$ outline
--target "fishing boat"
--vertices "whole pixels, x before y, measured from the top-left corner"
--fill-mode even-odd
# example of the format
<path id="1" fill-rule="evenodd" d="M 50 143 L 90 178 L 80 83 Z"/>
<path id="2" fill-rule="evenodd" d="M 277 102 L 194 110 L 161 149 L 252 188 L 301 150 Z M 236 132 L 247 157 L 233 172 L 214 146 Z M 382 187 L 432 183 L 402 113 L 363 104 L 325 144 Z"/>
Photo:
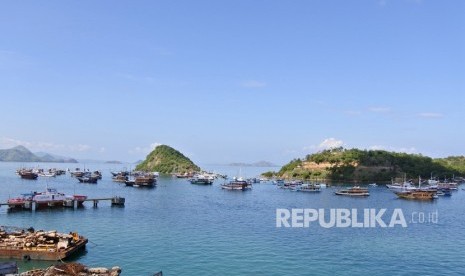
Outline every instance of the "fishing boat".
<path id="1" fill-rule="evenodd" d="M 248 190 L 252 188 L 252 184 L 249 183 L 241 178 L 238 178 L 228 183 L 222 184 L 221 187 L 222 189 L 229 190 L 241 190 L 243 191 Z"/>
<path id="2" fill-rule="evenodd" d="M 336 195 L 340 195 L 358 197 L 362 197 L 369 196 L 369 194 L 368 189 L 364 188 L 362 188 L 359 186 L 355 186 L 348 189 L 346 189 L 340 190 L 335 192 Z"/>

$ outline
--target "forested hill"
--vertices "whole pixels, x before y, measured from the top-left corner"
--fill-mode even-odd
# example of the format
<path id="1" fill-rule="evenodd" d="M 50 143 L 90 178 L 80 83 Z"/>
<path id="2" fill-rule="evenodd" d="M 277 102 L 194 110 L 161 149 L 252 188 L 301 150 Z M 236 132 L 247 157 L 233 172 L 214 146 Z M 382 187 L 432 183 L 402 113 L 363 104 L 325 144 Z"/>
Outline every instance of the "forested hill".
<path id="1" fill-rule="evenodd" d="M 386 181 L 396 177 L 418 178 L 420 175 L 424 178 L 429 178 L 432 173 L 434 177 L 442 178 L 452 178 L 452 175 L 465 175 L 465 156 L 457 156 L 435 159 L 419 154 L 411 154 L 395 152 L 390 152 L 382 150 L 367 150 L 336 148 L 308 155 L 302 159 L 295 159 L 283 166 L 277 174 L 278 177 L 307 179 L 318 178 L 323 178 L 338 181 Z"/>
<path id="2" fill-rule="evenodd" d="M 201 169 L 196 165 L 188 158 L 178 151 L 166 145 L 160 145 L 155 148 L 146 158 L 143 162 L 137 165 L 136 170 L 149 171 L 156 171 L 162 173 L 181 173 L 198 171 Z"/>

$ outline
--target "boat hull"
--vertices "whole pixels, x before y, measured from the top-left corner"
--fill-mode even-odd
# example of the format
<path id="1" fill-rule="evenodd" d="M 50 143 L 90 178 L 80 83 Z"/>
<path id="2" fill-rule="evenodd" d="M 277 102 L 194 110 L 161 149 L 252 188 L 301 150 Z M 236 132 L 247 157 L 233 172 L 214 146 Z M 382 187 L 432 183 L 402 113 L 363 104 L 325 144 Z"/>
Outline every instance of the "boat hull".
<path id="1" fill-rule="evenodd" d="M 51 248 L 49 249 L 45 248 L 41 249 L 37 248 L 19 248 L 4 246 L 0 246 L 0 256 L 7 258 L 27 260 L 33 260 L 56 261 L 66 259 L 77 252 L 85 248 L 88 241 L 85 237 L 76 242 L 73 246 L 66 249 L 61 249 Z"/>

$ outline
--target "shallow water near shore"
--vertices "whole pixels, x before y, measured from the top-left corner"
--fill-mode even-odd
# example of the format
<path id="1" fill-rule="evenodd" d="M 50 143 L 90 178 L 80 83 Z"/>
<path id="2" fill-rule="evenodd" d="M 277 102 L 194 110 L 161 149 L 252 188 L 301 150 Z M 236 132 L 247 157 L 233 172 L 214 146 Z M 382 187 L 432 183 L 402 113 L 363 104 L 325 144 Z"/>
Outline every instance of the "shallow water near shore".
<path id="1" fill-rule="evenodd" d="M 328 188 L 317 194 L 293 192 L 280 189 L 270 183 L 254 185 L 252 190 L 246 192 L 224 191 L 220 187 L 224 180 L 216 180 L 212 186 L 192 185 L 185 179 L 179 179 L 161 175 L 156 188 L 148 189 L 128 187 L 111 181 L 110 169 L 122 169 L 123 165 L 107 164 L 87 164 L 86 168 L 103 171 L 103 179 L 96 184 L 82 184 L 68 175 L 32 180 L 22 180 L 13 172 L 24 163 L 0 163 L 0 201 L 4 201 L 21 193 L 44 190 L 47 185 L 67 194 L 83 194 L 92 198 L 118 195 L 126 198 L 126 207 L 111 207 L 109 202 L 100 202 L 97 208 L 93 208 L 91 202 L 86 202 L 85 207 L 76 210 L 68 209 L 13 212 L 8 212 L 6 207 L 0 207 L 0 225 L 26 227 L 63 232 L 76 231 L 90 239 L 85 253 L 71 259 L 89 266 L 107 267 L 120 266 L 123 271 L 122 275 L 150 275 L 161 270 L 167 275 L 356 275 L 379 275 L 389 273 L 396 275 L 459 275 L 465 273 L 465 258 L 463 233 L 465 229 L 465 191 L 460 189 L 449 198 L 443 198 L 430 202 L 421 202 L 401 200 L 383 186 L 370 188 L 370 196 L 366 198 L 352 198 L 335 196 L 333 192 L 342 187 L 335 186 Z M 276 228 L 276 208 L 323 208 L 327 210 L 334 208 L 358 209 L 361 214 L 365 208 L 393 210 L 400 207 L 409 225 L 405 228 L 398 226 L 391 228 L 324 228 L 313 222 L 308 228 Z M 411 215 L 420 213 L 429 214 L 437 211 L 438 223 L 412 223 L 418 218 Z M 205 166 L 205 168 L 233 176 L 240 170 L 236 167 Z M 21 270 L 49 266 L 49 262 L 19 262 Z M 241 172 L 244 176 L 252 177 L 269 168 L 242 168 Z M 75 168 L 77 164 L 41 164 L 40 167 Z"/>

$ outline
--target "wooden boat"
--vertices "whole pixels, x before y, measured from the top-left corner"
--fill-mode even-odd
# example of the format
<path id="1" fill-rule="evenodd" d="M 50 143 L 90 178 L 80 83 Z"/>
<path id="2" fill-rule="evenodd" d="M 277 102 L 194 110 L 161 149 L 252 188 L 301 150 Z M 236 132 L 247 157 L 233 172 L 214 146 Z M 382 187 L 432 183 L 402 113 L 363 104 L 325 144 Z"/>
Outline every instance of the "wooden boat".
<path id="1" fill-rule="evenodd" d="M 358 197 L 362 197 L 369 196 L 369 194 L 368 189 L 364 188 L 362 188 L 359 186 L 355 186 L 348 189 L 342 190 L 335 192 L 336 195 L 353 196 Z"/>
<path id="2" fill-rule="evenodd" d="M 17 173 L 19 174 L 21 178 L 25 179 L 34 180 L 38 178 L 38 174 L 34 172 L 31 170 L 21 170 Z"/>
<path id="3" fill-rule="evenodd" d="M 34 231 L 34 229 L 20 230 L 11 231 L 5 227 L 0 227 L 0 256 L 9 258 L 13 258 L 25 260 L 44 260 L 55 261 L 65 259 L 84 248 L 88 241 L 87 239 L 75 233 L 66 234 L 58 233 L 55 231 Z"/>
<path id="4" fill-rule="evenodd" d="M 224 184 L 221 185 L 221 188 L 227 190 L 239 190 L 243 191 L 248 190 L 252 188 L 252 185 L 250 184 L 246 181 L 241 178 L 239 178 L 239 179 L 231 181 L 231 182 Z"/>
<path id="5" fill-rule="evenodd" d="M 435 190 L 430 190 L 418 189 L 416 190 L 410 190 L 395 192 L 395 193 L 399 198 L 417 200 L 431 200 L 437 197 L 437 191 Z"/>
<path id="6" fill-rule="evenodd" d="M 128 180 L 128 176 L 124 175 L 117 175 L 115 176 L 111 179 L 115 182 L 125 183 Z"/>
<path id="7" fill-rule="evenodd" d="M 144 186 L 149 187 L 154 187 L 152 186 L 156 185 L 156 177 L 150 174 L 146 174 L 148 175 L 144 175 L 135 177 L 134 181 L 134 185 Z"/>

